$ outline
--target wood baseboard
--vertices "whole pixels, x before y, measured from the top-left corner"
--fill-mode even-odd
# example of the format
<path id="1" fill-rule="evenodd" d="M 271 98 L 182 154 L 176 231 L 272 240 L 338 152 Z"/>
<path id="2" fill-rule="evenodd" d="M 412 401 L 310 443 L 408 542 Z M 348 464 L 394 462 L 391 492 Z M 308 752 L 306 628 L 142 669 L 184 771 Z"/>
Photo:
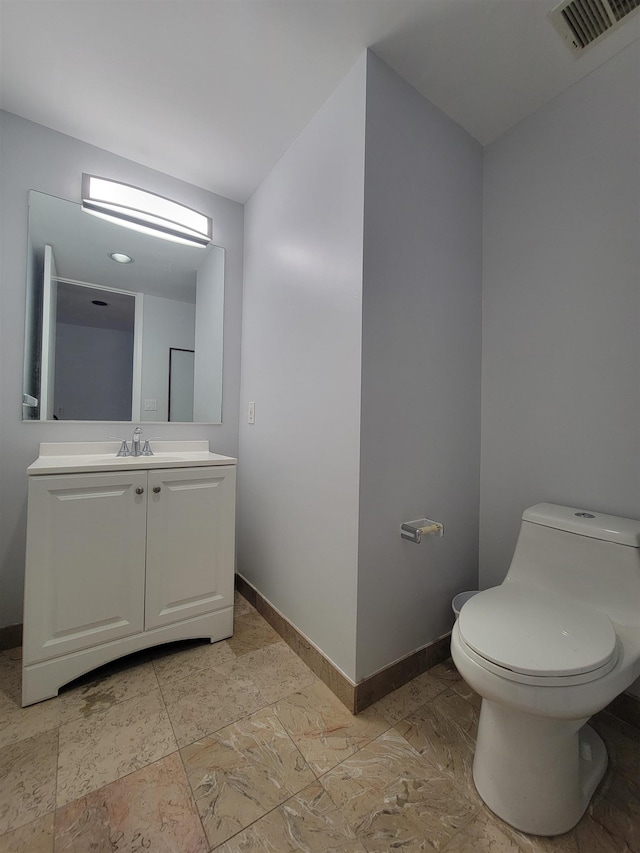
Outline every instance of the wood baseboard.
<path id="1" fill-rule="evenodd" d="M 0 651 L 6 650 L 22 646 L 23 625 L 20 623 L 0 628 Z"/>
<path id="2" fill-rule="evenodd" d="M 327 658 L 291 623 L 284 617 L 248 582 L 240 575 L 236 573 L 236 587 L 240 593 L 266 620 L 292 649 L 327 686 L 352 713 L 357 714 L 387 694 L 449 657 L 450 634 L 446 635 L 356 684 L 352 682 Z"/>

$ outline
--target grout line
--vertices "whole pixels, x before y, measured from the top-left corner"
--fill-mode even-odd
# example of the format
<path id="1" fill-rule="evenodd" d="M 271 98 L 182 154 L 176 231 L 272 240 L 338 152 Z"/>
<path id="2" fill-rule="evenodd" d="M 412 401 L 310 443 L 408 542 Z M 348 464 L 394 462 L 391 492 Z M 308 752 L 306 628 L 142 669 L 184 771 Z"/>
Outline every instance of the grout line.
<path id="1" fill-rule="evenodd" d="M 190 797 L 197 817 L 199 822 L 209 851 L 212 851 L 214 848 L 210 846 L 209 840 L 206 831 L 202 817 L 200 813 L 193 788 L 185 762 L 183 757 L 181 748 L 178 748 L 178 754 L 185 776 Z"/>
<path id="2" fill-rule="evenodd" d="M 178 753 L 180 753 L 180 747 L 171 716 L 168 709 L 157 672 L 156 672 L 154 666 L 154 672 L 156 679 L 158 683 L 158 691 L 160 696 L 161 702 L 167 717 L 174 739 Z M 182 757 L 180 754 L 180 758 L 182 762 Z"/>
<path id="3" fill-rule="evenodd" d="M 441 849 L 441 853 L 446 853 L 447 849 L 451 849 L 450 845 L 452 845 L 455 838 L 463 832 L 478 816 L 483 809 L 482 804 L 473 811 L 467 820 L 463 821 L 461 825 L 457 828 L 453 834 L 445 843 Z"/>
<path id="4" fill-rule="evenodd" d="M 59 759 L 56 777 L 56 808 L 63 808 L 71 803 L 88 796 L 108 786 L 148 767 L 153 765 L 179 750 L 172 724 L 165 705 L 161 690 L 153 688 L 154 690 L 132 696 L 101 711 L 88 717 L 87 720 L 97 721 L 99 717 L 110 712 L 112 708 L 116 707 L 127 702 L 132 702 L 146 696 L 151 695 L 154 691 L 158 693 L 161 704 L 164 709 L 172 731 L 175 748 L 160 757 L 148 762 L 125 773 L 117 778 L 103 784 L 96 788 L 92 788 L 60 805 L 58 805 L 58 789 Z M 66 725 L 77 722 L 77 718 L 62 725 Z M 58 750 L 58 760 L 60 755 L 60 744 Z M 58 734 L 62 727 L 61 725 L 58 730 Z"/>
<path id="5" fill-rule="evenodd" d="M 70 805 L 98 793 L 103 790 L 117 783 L 122 781 L 135 774 L 143 771 L 179 752 L 179 748 L 146 764 L 141 767 L 132 770 L 110 781 L 105 783 L 97 788 L 92 789 L 59 806 L 56 806 L 55 812 L 60 811 Z"/>
<path id="6" fill-rule="evenodd" d="M 55 840 L 57 820 L 58 804 L 58 783 L 59 767 L 60 745 L 60 726 L 58 726 L 57 733 L 56 763 L 54 785 L 54 806 L 53 813 L 54 815 L 52 831 L 52 850 L 55 846 Z"/>
<path id="7" fill-rule="evenodd" d="M 288 728 L 280 717 L 276 706 L 281 702 L 286 700 L 288 696 L 272 704 L 273 711 L 279 723 L 296 750 L 301 757 L 305 765 L 313 774 L 316 780 L 319 781 L 319 777 L 315 770 L 307 760 L 297 744 Z M 298 691 L 294 691 L 291 695 L 295 695 Z"/>

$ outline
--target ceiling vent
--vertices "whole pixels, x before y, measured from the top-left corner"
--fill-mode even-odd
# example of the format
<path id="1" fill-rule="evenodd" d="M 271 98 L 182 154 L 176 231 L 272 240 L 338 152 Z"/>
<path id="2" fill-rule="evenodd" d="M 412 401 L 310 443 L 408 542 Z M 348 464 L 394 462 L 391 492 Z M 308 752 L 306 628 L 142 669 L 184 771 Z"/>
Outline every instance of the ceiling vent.
<path id="1" fill-rule="evenodd" d="M 586 48 L 609 32 L 621 25 L 626 17 L 640 8 L 640 0 L 570 0 L 553 9 L 549 14 L 554 25 L 566 43 L 575 54 L 580 54 Z"/>

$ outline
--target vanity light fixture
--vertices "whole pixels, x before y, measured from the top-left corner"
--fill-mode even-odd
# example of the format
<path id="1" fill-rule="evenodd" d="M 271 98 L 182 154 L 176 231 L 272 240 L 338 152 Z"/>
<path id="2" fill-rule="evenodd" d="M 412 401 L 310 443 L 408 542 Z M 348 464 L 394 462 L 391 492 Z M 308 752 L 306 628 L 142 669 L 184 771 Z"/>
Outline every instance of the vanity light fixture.
<path id="1" fill-rule="evenodd" d="M 193 246 L 206 247 L 212 240 L 212 219 L 183 205 L 153 193 L 116 181 L 86 174 L 82 175 L 82 209 L 91 214 L 128 228 L 175 242 Z"/>
<path id="2" fill-rule="evenodd" d="M 109 253 L 109 257 L 114 261 L 121 264 L 129 264 L 133 262 L 133 258 L 125 253 L 117 252 Z"/>

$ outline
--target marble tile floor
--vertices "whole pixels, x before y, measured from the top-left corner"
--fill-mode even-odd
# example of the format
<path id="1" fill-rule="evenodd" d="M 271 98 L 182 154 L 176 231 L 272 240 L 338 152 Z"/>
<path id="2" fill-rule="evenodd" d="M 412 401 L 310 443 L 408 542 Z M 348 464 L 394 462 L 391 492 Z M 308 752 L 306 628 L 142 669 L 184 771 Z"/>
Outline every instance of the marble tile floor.
<path id="1" fill-rule="evenodd" d="M 0 652 L 0 853 L 210 853 L 315 851 L 342 853 L 436 851 L 447 853 L 552 853 L 640 853 L 640 731 L 603 712 L 593 721 L 609 747 L 610 767 L 586 815 L 572 832 L 556 838 L 526 837 L 504 824 L 485 807 L 475 791 L 470 775 L 480 702 L 449 663 L 438 665 L 354 718 L 244 599 L 237 595 L 234 637 L 224 642 L 173 644 L 111 664 L 65 688 L 58 697 L 23 710 L 19 707 L 20 650 Z"/>

